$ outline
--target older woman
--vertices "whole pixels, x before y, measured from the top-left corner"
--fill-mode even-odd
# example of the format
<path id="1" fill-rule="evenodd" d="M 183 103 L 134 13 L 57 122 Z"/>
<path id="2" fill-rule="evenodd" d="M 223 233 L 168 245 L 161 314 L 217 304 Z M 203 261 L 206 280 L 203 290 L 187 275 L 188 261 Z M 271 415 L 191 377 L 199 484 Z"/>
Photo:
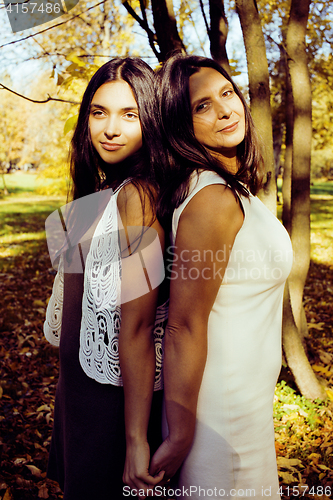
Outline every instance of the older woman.
<path id="1" fill-rule="evenodd" d="M 243 96 L 226 72 L 214 61 L 202 57 L 177 55 L 166 62 L 159 75 L 159 95 L 162 127 L 168 144 L 170 167 L 166 174 L 169 181 L 160 202 L 160 218 L 166 222 L 171 221 L 173 246 L 169 252 L 172 258 L 169 317 L 166 335 L 164 372 L 165 376 L 166 438 L 153 458 L 150 473 L 165 471 L 165 480 L 173 476 L 182 464 L 178 481 L 177 498 L 227 497 L 280 498 L 275 454 L 272 409 L 274 390 L 281 364 L 282 297 L 285 281 L 291 269 L 292 253 L 289 237 L 282 225 L 255 195 L 260 186 L 259 174 L 261 158 L 251 116 Z"/>

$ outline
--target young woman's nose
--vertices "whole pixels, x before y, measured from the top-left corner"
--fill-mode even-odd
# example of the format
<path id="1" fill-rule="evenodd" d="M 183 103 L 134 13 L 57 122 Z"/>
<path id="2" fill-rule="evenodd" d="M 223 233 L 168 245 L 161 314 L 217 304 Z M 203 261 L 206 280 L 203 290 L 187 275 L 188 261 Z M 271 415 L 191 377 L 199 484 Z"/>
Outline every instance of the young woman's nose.
<path id="1" fill-rule="evenodd" d="M 109 117 L 109 119 L 107 120 L 105 128 L 104 133 L 107 138 L 111 138 L 117 136 L 121 134 L 119 123 L 119 121 L 117 117 Z"/>

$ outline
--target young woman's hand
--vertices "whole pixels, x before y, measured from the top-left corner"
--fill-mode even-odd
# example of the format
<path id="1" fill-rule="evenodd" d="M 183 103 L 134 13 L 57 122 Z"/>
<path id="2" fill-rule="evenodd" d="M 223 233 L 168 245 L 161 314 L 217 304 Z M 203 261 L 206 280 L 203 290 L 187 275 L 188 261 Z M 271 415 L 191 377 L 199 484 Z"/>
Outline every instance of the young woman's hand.
<path id="1" fill-rule="evenodd" d="M 166 484 L 176 473 L 181 466 L 191 447 L 191 438 L 187 444 L 179 442 L 173 442 L 169 435 L 160 446 L 153 456 L 149 470 L 152 476 L 157 477 L 156 474 L 160 475 L 159 471 L 163 471 L 163 474 L 161 482 L 162 485 Z"/>
<path id="2" fill-rule="evenodd" d="M 137 492 L 137 496 L 144 498 L 148 496 L 147 491 L 148 489 L 152 489 L 163 479 L 164 471 L 159 472 L 157 475 L 151 475 L 148 470 L 150 457 L 150 451 L 148 442 L 141 443 L 136 443 L 132 445 L 127 445 L 126 456 L 123 478 L 123 482 L 133 490 Z M 149 496 L 152 496 L 151 491 Z"/>

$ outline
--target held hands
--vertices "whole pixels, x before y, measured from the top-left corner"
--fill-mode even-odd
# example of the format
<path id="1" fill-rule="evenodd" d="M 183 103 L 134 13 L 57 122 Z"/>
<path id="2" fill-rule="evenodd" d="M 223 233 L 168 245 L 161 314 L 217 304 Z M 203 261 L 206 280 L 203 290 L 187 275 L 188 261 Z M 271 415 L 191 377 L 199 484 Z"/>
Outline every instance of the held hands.
<path id="1" fill-rule="evenodd" d="M 150 450 L 147 442 L 142 442 L 144 443 L 127 445 L 126 456 L 123 478 L 123 482 L 133 490 L 136 490 L 139 498 L 146 498 L 148 489 L 152 489 L 163 479 L 164 471 L 160 469 L 159 473 L 151 476 L 148 470 L 150 457 Z"/>
<path id="2" fill-rule="evenodd" d="M 160 484 L 166 484 L 175 474 L 181 466 L 191 447 L 192 440 L 173 442 L 169 435 L 160 446 L 152 458 L 149 470 L 152 476 L 157 477 L 156 475 L 161 473 L 158 471 L 163 471 L 163 478 Z"/>

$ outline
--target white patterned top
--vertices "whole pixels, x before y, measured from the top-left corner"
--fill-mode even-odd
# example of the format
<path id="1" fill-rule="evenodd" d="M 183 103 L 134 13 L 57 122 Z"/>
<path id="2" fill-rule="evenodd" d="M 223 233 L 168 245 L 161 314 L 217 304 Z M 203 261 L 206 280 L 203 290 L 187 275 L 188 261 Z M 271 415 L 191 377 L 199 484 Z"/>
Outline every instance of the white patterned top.
<path id="1" fill-rule="evenodd" d="M 81 366 L 86 375 L 100 383 L 118 386 L 123 386 L 119 359 L 118 340 L 121 322 L 121 287 L 122 263 L 118 239 L 119 235 L 118 229 L 122 227 L 117 208 L 117 199 L 120 189 L 112 195 L 94 232 L 85 264 L 84 277 L 84 286 L 82 302 L 82 315 L 80 333 L 80 345 L 79 358 Z M 60 342 L 64 289 L 64 252 L 60 257 L 58 271 L 55 278 L 51 297 L 48 304 L 44 326 L 44 333 L 46 338 L 51 344 L 58 346 Z M 163 340 L 168 312 L 168 302 L 157 308 L 155 324 L 153 333 L 155 346 L 156 360 L 156 369 L 154 390 L 159 390 L 163 388 L 162 372 L 163 354 Z"/>

